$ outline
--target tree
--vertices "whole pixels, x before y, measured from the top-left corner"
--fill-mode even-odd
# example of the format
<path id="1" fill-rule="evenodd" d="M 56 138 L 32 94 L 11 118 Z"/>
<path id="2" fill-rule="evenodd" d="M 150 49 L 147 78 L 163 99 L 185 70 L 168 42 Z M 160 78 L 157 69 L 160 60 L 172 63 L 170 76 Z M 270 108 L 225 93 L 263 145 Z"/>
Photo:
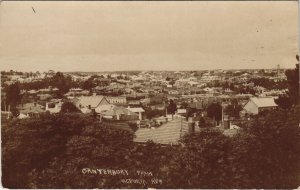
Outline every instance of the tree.
<path id="1" fill-rule="evenodd" d="M 235 88 L 233 83 L 231 83 L 229 87 L 230 89 L 230 90 L 234 91 L 235 89 Z"/>
<path id="2" fill-rule="evenodd" d="M 265 70 L 264 69 L 260 69 L 262 70 L 259 70 L 260 75 L 261 74 L 265 74 Z"/>
<path id="3" fill-rule="evenodd" d="M 206 123 L 204 117 L 201 116 L 199 120 L 199 127 L 202 128 L 206 127 Z"/>
<path id="4" fill-rule="evenodd" d="M 300 160 L 300 132 L 299 123 L 300 105 L 287 110 L 279 109 L 255 116 L 252 121 L 248 123 L 233 137 L 228 137 L 222 134 L 222 130 L 216 129 L 204 129 L 197 133 L 184 136 L 180 141 L 179 146 L 161 146 L 150 141 L 144 144 L 134 143 L 132 131 L 121 129 L 109 123 L 102 123 L 90 116 L 76 113 L 58 114 L 59 115 L 41 114 L 39 118 L 31 118 L 24 120 L 11 120 L 2 124 L 2 182 L 4 187 L 11 188 L 99 188 L 206 188 L 251 188 L 294 189 L 299 186 Z M 121 183 L 122 177 L 101 176 L 97 175 L 86 175 L 82 173 L 82 168 L 103 169 L 126 169 L 131 173 L 128 178 L 149 180 L 145 177 L 140 177 L 134 174 L 138 170 L 150 171 L 163 180 L 163 184 L 127 184 Z"/>
<path id="5" fill-rule="evenodd" d="M 211 118 L 216 120 L 217 122 L 218 125 L 219 123 L 219 122 L 222 118 L 222 106 L 218 103 L 211 103 L 207 108 L 207 116 Z"/>
<path id="6" fill-rule="evenodd" d="M 99 179 L 99 176 L 83 176 L 81 172 L 82 168 L 87 167 L 112 168 L 123 168 L 124 158 L 132 147 L 133 140 L 133 135 L 130 131 L 120 129 L 100 123 L 96 120 L 88 116 L 84 116 L 80 114 L 60 114 L 55 116 L 51 115 L 41 115 L 41 117 L 36 119 L 20 120 L 12 121 L 2 127 L 2 182 L 5 188 L 70 188 L 74 187 L 81 188 L 112 187 L 121 186 L 117 182 L 114 186 L 114 179 Z"/>
<path id="7" fill-rule="evenodd" d="M 188 103 L 186 102 L 182 102 L 180 106 L 180 109 L 186 109 L 188 107 Z"/>
<path id="8" fill-rule="evenodd" d="M 189 105 L 186 110 L 186 119 L 188 122 L 188 118 L 191 117 L 196 113 L 197 113 L 198 110 L 195 108 L 191 108 Z"/>
<path id="9" fill-rule="evenodd" d="M 285 72 L 286 78 L 287 76 L 288 86 L 288 94 L 290 98 L 292 103 L 294 104 L 298 104 L 299 102 L 299 64 L 296 64 L 296 68 L 293 70 L 288 70 Z"/>
<path id="10" fill-rule="evenodd" d="M 10 85 L 6 88 L 5 92 L 6 90 L 6 98 L 7 104 L 11 106 L 11 107 L 15 107 L 20 103 L 22 96 L 21 98 L 20 92 L 20 88 L 19 83 L 14 83 Z"/>
<path id="11" fill-rule="evenodd" d="M 199 188 L 203 189 L 220 188 L 229 188 L 230 178 L 229 172 L 230 168 L 228 157 L 230 146 L 230 139 L 218 131 L 211 129 L 206 129 L 197 134 L 185 136 L 181 142 L 185 145 L 179 148 L 178 152 L 170 162 L 170 170 L 168 178 L 168 182 L 169 188 L 192 188 L 190 189 Z"/>
<path id="12" fill-rule="evenodd" d="M 300 178 L 299 174 L 300 170 L 300 163 L 299 159 L 300 155 L 300 142 L 299 138 L 300 134 L 300 130 L 299 126 L 300 120 L 299 116 L 300 112 L 300 108 L 297 107 L 290 110 L 285 110 L 281 109 L 267 112 L 265 114 L 256 116 L 250 124 L 245 126 L 244 131 L 235 137 L 234 137 L 233 145 L 234 149 L 231 155 L 232 166 L 235 170 L 236 178 L 234 183 L 238 185 L 234 187 L 245 187 L 249 188 L 256 187 L 262 187 L 270 189 L 275 188 L 285 189 L 298 187 Z"/>
<path id="13" fill-rule="evenodd" d="M 80 113 L 81 111 L 71 102 L 64 102 L 62 105 L 60 112 L 61 113 Z"/>
<path id="14" fill-rule="evenodd" d="M 18 117 L 20 114 L 19 110 L 15 107 L 13 107 L 11 111 L 11 112 L 14 117 Z"/>
<path id="15" fill-rule="evenodd" d="M 171 114 L 172 114 L 172 119 L 173 117 L 173 116 L 177 110 L 177 106 L 175 102 L 171 99 L 170 100 L 167 108 L 167 112 Z"/>
<path id="16" fill-rule="evenodd" d="M 89 79 L 83 82 L 82 87 L 84 90 L 90 90 L 96 86 L 92 79 L 90 77 Z"/>
<path id="17" fill-rule="evenodd" d="M 293 103 L 292 102 L 291 98 L 285 95 L 286 96 L 279 96 L 278 98 L 274 99 L 275 103 L 280 107 L 284 109 L 289 109 L 291 108 Z"/>
<path id="18" fill-rule="evenodd" d="M 172 79 L 170 82 L 169 80 L 169 84 L 173 86 L 175 83 L 174 79 L 173 81 Z"/>
<path id="19" fill-rule="evenodd" d="M 267 112 L 263 115 L 259 115 L 234 137 L 230 138 L 224 136 L 220 131 L 211 129 L 206 129 L 198 133 L 186 136 L 182 140 L 183 146 L 177 150 L 177 154 L 171 157 L 168 175 L 168 188 L 254 188 L 261 187 L 270 189 L 277 188 L 295 188 L 299 186 L 299 181 L 300 163 L 299 159 L 300 155 L 300 133 L 299 122 L 300 106 L 287 110 L 279 110 Z"/>
<path id="20" fill-rule="evenodd" d="M 67 93 L 72 86 L 72 78 L 69 76 L 65 77 L 63 73 L 59 72 L 58 72 L 51 78 L 50 79 L 49 83 L 50 81 L 51 86 L 57 87 L 60 91 L 63 94 Z"/>
<path id="21" fill-rule="evenodd" d="M 225 110 L 225 111 L 228 115 L 232 117 L 239 118 L 239 114 L 242 109 L 242 106 L 238 104 L 238 101 L 237 100 L 233 100 L 230 105 L 227 106 Z"/>

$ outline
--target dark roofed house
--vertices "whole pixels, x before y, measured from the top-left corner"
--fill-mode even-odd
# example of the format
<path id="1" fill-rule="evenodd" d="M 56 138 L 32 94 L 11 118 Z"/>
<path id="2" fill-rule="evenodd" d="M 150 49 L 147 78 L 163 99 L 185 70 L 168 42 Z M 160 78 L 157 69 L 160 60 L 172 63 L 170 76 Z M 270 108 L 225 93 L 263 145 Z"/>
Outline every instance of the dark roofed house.
<path id="1" fill-rule="evenodd" d="M 128 131 L 131 133 L 134 133 L 133 129 L 132 129 L 127 121 L 103 121 L 103 124 L 111 128 L 119 129 L 123 130 Z"/>
<path id="2" fill-rule="evenodd" d="M 62 99 L 55 99 L 51 100 L 52 101 L 46 103 L 46 111 L 48 111 L 52 114 L 55 114 L 60 112 L 63 102 Z"/>
<path id="3" fill-rule="evenodd" d="M 135 142 L 141 143 L 145 143 L 150 140 L 151 140 L 156 143 L 163 144 L 172 144 L 174 145 L 179 144 L 179 140 L 186 134 L 188 133 L 188 122 L 181 118 L 177 118 L 165 123 L 157 128 L 139 128 L 135 133 L 134 143 Z M 198 126 L 196 129 L 195 127 L 195 132 L 199 132 L 200 128 Z"/>
<path id="4" fill-rule="evenodd" d="M 120 107 L 116 106 L 111 109 L 103 112 L 102 113 L 103 117 L 106 118 L 117 120 L 137 120 L 139 119 L 139 115 L 123 107 Z"/>

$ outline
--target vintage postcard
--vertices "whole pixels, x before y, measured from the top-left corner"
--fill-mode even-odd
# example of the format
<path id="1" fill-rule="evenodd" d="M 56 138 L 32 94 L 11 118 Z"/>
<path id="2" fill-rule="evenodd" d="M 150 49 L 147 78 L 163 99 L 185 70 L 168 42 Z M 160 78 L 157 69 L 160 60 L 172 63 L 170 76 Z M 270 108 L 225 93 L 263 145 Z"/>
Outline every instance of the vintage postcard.
<path id="1" fill-rule="evenodd" d="M 1 1 L 0 6 L 0 59 L 1 81 L 1 187 L 11 189 L 120 189 L 195 189 L 270 188 L 295 189 L 300 186 L 300 137 L 299 72 L 299 22 L 297 1 Z"/>

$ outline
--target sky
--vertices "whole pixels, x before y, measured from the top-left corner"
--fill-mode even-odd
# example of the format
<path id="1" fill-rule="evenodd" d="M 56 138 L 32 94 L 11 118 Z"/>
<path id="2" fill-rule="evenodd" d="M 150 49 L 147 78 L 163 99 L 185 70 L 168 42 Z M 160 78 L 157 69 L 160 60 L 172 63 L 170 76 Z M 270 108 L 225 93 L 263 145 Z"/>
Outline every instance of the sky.
<path id="1" fill-rule="evenodd" d="M 296 61 L 295 56 L 298 51 L 298 9 L 297 1 L 237 1 L 233 2 L 225 1 L 184 1 L 175 2 L 167 1 L 122 2 L 114 1 L 110 2 L 96 1 L 55 1 L 5 1 L 0 4 L 0 70 L 37 71 L 45 71 L 52 70 L 65 72 L 70 71 L 100 71 L 145 70 L 196 70 L 219 69 L 261 69 L 276 68 L 278 64 L 283 68 L 294 68 Z"/>

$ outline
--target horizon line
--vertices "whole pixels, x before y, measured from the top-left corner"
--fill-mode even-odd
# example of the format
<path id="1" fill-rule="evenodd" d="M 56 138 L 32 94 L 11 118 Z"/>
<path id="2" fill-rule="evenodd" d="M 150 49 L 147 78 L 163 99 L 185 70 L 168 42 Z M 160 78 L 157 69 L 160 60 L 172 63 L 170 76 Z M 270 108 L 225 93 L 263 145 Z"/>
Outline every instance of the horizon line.
<path id="1" fill-rule="evenodd" d="M 56 72 L 69 73 L 94 73 L 113 72 L 183 72 L 206 71 L 210 71 L 221 70 L 228 71 L 235 70 L 233 71 L 242 70 L 277 70 L 275 69 L 286 70 L 293 69 L 296 67 L 283 68 L 279 68 L 273 67 L 275 68 L 256 68 L 232 69 L 199 69 L 181 70 L 152 70 L 148 69 L 142 70 L 139 69 L 135 70 L 114 70 L 96 71 L 65 71 L 50 69 L 46 71 L 34 70 L 36 71 L 24 71 L 9 69 L 11 70 L 1 70 L 1 72 L 8 72 L 10 71 L 27 73 L 34 72 L 47 72 L 52 71 Z M 296 62 L 295 66 L 297 64 Z"/>

